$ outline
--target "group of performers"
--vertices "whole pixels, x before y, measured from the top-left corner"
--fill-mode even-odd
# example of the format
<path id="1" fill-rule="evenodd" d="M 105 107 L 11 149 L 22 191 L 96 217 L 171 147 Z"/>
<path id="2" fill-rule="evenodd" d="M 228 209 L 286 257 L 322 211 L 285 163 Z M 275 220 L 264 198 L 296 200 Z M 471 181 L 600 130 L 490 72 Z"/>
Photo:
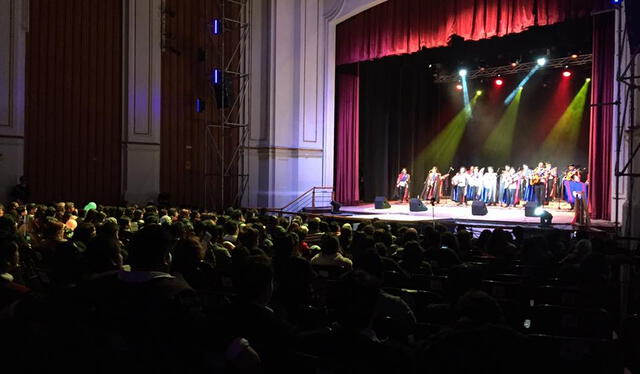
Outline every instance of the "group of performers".
<path id="1" fill-rule="evenodd" d="M 547 204 L 559 195 L 558 174 L 558 168 L 553 166 L 549 163 L 540 162 L 536 168 L 532 169 L 525 164 L 517 170 L 509 165 L 496 171 L 490 166 L 482 169 L 477 166 L 461 167 L 457 173 L 451 177 L 451 199 L 460 205 L 467 204 L 467 201 L 479 200 L 484 202 L 488 205 L 516 206 L 522 202 L 534 202 L 539 206 Z M 443 186 L 454 170 L 450 167 L 446 174 L 441 174 L 435 165 L 428 173 L 420 197 L 421 199 L 439 203 Z M 410 176 L 403 168 L 396 181 L 397 195 L 403 201 L 408 201 Z M 581 171 L 571 163 L 560 176 L 561 181 L 581 181 Z M 573 210 L 573 198 L 571 204 Z"/>

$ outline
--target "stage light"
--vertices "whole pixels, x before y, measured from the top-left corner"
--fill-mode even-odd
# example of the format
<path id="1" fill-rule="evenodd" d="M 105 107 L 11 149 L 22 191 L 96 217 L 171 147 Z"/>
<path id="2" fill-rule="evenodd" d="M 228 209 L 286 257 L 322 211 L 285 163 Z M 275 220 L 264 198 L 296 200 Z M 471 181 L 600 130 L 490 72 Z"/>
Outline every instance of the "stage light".
<path id="1" fill-rule="evenodd" d="M 481 90 L 477 90 L 476 93 L 477 97 L 478 96 L 482 95 L 483 91 Z"/>
<path id="2" fill-rule="evenodd" d="M 591 80 L 591 78 L 586 78 L 585 82 L 586 81 L 588 84 Z"/>
<path id="3" fill-rule="evenodd" d="M 543 66 L 545 65 L 547 61 L 546 58 L 542 57 L 537 59 L 537 63 L 539 66 Z"/>
<path id="4" fill-rule="evenodd" d="M 222 79 L 222 73 L 220 69 L 219 69 L 216 68 L 212 70 L 212 73 L 211 80 L 214 85 L 217 85 L 221 83 Z"/>
<path id="5" fill-rule="evenodd" d="M 201 113 L 204 112 L 205 108 L 205 101 L 201 98 L 196 98 L 196 107 L 195 109 L 197 113 Z"/>
<path id="6" fill-rule="evenodd" d="M 572 73 L 570 71 L 566 70 L 564 71 L 563 71 L 562 75 L 564 78 L 568 78 L 571 77 Z"/>
<path id="7" fill-rule="evenodd" d="M 463 88 L 462 84 L 458 83 L 456 86 L 456 90 L 461 91 Z"/>
<path id="8" fill-rule="evenodd" d="M 502 86 L 504 82 L 502 79 L 499 78 L 494 81 L 494 82 L 496 86 Z"/>
<path id="9" fill-rule="evenodd" d="M 211 26 L 211 33 L 214 35 L 220 35 L 222 32 L 222 24 L 221 19 L 215 18 L 217 19 L 213 19 Z"/>
<path id="10" fill-rule="evenodd" d="M 467 70 L 465 69 L 460 69 L 459 72 L 459 76 L 462 77 L 466 77 L 467 75 Z"/>

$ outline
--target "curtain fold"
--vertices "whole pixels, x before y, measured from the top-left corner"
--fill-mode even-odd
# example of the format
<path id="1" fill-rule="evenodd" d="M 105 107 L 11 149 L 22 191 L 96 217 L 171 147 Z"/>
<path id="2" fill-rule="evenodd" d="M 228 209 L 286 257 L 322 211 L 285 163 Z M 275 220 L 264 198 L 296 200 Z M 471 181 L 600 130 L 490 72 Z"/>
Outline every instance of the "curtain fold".
<path id="1" fill-rule="evenodd" d="M 531 26 L 544 26 L 583 16 L 588 16 L 591 11 L 603 8 L 609 2 L 604 0 L 415 0 L 388 0 L 337 25 L 336 56 L 337 65 L 359 62 L 388 56 L 415 52 L 425 48 L 445 46 L 451 36 L 455 34 L 469 40 L 476 40 L 520 32 Z"/>
<path id="2" fill-rule="evenodd" d="M 356 205 L 359 200 L 359 95 L 359 68 L 358 64 L 337 67 L 336 78 L 337 89 L 336 108 L 336 115 L 335 152 L 336 156 L 335 167 L 335 199 L 342 204 Z"/>
<path id="3" fill-rule="evenodd" d="M 610 220 L 611 216 L 611 163 L 613 116 L 614 105 L 609 104 L 613 102 L 614 70 L 614 13 L 608 13 L 595 16 L 593 24 L 593 46 L 592 79 L 589 153 L 589 203 L 592 218 Z"/>

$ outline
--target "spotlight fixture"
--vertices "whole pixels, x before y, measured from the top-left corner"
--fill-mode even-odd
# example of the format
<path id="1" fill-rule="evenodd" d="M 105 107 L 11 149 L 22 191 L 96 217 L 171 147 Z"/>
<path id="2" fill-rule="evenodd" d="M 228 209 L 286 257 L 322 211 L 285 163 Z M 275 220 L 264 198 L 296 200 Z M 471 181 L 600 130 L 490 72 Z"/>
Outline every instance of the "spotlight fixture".
<path id="1" fill-rule="evenodd" d="M 545 65 L 547 61 L 546 58 L 542 57 L 537 59 L 537 63 L 539 66 L 543 66 Z"/>
<path id="2" fill-rule="evenodd" d="M 563 71 L 562 75 L 564 78 L 568 78 L 571 77 L 572 73 L 570 71 L 566 70 L 564 71 Z"/>
<path id="3" fill-rule="evenodd" d="M 460 91 L 464 88 L 463 87 L 459 82 L 456 86 L 456 90 Z"/>
<path id="4" fill-rule="evenodd" d="M 459 76 L 462 77 L 466 77 L 467 75 L 467 69 L 460 69 L 459 72 Z"/>
<path id="5" fill-rule="evenodd" d="M 504 82 L 501 78 L 497 78 L 496 80 L 495 78 L 494 84 L 497 86 L 501 86 L 505 83 Z"/>

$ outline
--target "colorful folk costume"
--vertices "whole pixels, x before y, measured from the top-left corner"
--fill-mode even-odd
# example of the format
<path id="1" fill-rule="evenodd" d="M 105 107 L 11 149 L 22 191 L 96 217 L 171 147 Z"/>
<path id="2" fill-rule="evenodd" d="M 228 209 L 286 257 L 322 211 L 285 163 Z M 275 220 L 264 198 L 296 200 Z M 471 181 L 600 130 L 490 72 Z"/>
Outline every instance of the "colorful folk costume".
<path id="1" fill-rule="evenodd" d="M 473 168 L 469 170 L 468 177 L 468 183 L 466 196 L 467 200 L 475 200 L 479 199 L 481 193 L 482 181 L 482 172 L 478 171 L 477 167 L 473 167 Z"/>
<path id="2" fill-rule="evenodd" d="M 466 190 L 468 182 L 468 176 L 465 171 L 461 171 L 452 177 L 451 181 L 452 189 L 452 200 L 456 202 L 460 205 L 462 204 L 466 204 Z"/>
<path id="3" fill-rule="evenodd" d="M 409 196 L 409 188 L 410 175 L 403 169 L 401 173 L 398 176 L 396 182 L 396 193 L 398 197 L 403 202 L 408 202 Z"/>
<path id="4" fill-rule="evenodd" d="M 438 172 L 437 168 L 433 168 L 429 173 L 424 183 L 424 187 L 420 197 L 424 200 L 432 200 L 436 203 L 439 203 L 442 190 L 442 185 L 443 183 L 449 175 L 449 174 L 442 175 Z"/>
<path id="5" fill-rule="evenodd" d="M 532 171 L 527 165 L 523 165 L 523 167 L 520 173 L 520 200 L 525 202 L 534 201 L 535 197 L 534 196 L 534 189 L 530 182 L 531 181 Z"/>
<path id="6" fill-rule="evenodd" d="M 574 209 L 575 200 L 570 189 L 565 187 L 567 185 L 571 186 L 571 182 L 580 182 L 581 178 L 579 169 L 576 169 L 574 165 L 569 165 L 563 176 L 563 182 L 561 186 L 562 190 L 562 197 L 566 202 L 570 203 L 571 209 Z M 564 183 L 568 181 L 570 183 Z"/>
<path id="7" fill-rule="evenodd" d="M 482 177 L 482 189 L 481 200 L 487 204 L 492 205 L 497 203 L 497 174 L 490 168 Z"/>

